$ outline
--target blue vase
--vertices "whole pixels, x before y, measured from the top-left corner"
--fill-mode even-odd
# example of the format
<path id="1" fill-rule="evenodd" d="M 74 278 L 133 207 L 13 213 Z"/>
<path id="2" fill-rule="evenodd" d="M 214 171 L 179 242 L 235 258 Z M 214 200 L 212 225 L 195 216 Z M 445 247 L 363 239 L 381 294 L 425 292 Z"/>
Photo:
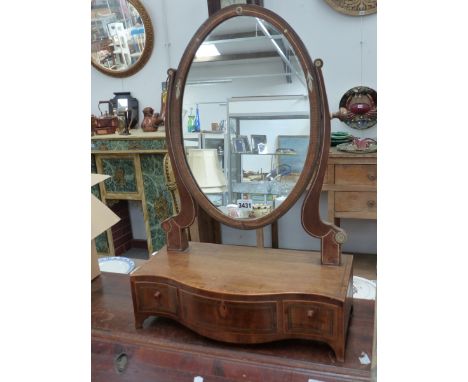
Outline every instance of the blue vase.
<path id="1" fill-rule="evenodd" d="M 197 104 L 196 108 L 195 125 L 195 132 L 200 132 L 200 120 L 198 104 Z"/>

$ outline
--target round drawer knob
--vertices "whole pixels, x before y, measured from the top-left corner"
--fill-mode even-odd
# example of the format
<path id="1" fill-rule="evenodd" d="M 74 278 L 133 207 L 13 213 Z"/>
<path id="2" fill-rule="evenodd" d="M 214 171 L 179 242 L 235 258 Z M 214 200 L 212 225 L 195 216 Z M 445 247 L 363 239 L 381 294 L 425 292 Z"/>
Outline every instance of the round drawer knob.
<path id="1" fill-rule="evenodd" d="M 367 206 L 370 208 L 375 207 L 376 203 L 374 200 L 370 200 L 368 201 L 367 202 Z"/>
<path id="2" fill-rule="evenodd" d="M 313 309 L 309 309 L 307 312 L 307 316 L 308 318 L 312 318 L 314 316 L 315 312 Z"/>
<path id="3" fill-rule="evenodd" d="M 228 312 L 228 310 L 225 304 L 223 303 L 222 303 L 219 308 L 219 313 L 222 318 L 225 318 L 227 316 Z"/>
<path id="4" fill-rule="evenodd" d="M 154 294 L 154 298 L 157 299 L 159 299 L 161 295 L 161 292 L 160 291 L 156 291 Z"/>
<path id="5" fill-rule="evenodd" d="M 376 180 L 376 175 L 372 174 L 368 174 L 367 176 L 369 180 L 373 181 Z"/>

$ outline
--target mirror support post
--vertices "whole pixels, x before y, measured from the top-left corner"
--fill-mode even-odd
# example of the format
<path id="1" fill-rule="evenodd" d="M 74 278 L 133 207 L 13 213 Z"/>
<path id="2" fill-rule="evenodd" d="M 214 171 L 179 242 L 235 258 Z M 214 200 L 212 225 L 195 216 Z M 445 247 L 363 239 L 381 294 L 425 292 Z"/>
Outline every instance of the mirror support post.
<path id="1" fill-rule="evenodd" d="M 173 143 L 169 132 L 166 137 L 169 155 L 180 198 L 181 205 L 179 214 L 171 217 L 162 222 L 161 226 L 166 233 L 167 245 L 168 251 L 183 251 L 187 249 L 189 245 L 186 230 L 186 228 L 193 224 L 196 216 L 196 210 L 194 201 L 181 178 L 176 159 L 174 156 Z M 177 129 L 180 127 L 175 122 L 179 111 L 170 106 L 175 104 L 173 99 L 175 96 L 174 88 L 176 69 L 168 69 L 167 89 L 166 116 L 166 130 Z"/>
<path id="2" fill-rule="evenodd" d="M 321 239 L 321 260 L 324 265 L 341 265 L 341 245 L 346 241 L 347 236 L 344 230 L 331 223 L 325 222 L 321 220 L 319 209 L 319 199 L 328 161 L 330 134 L 330 117 L 325 87 L 321 68 L 323 64 L 322 60 L 318 59 L 314 61 L 314 69 L 316 73 L 317 82 L 318 98 L 320 101 L 320 119 L 319 123 L 323 126 L 322 130 L 324 133 L 321 138 L 321 148 L 319 158 L 319 168 L 316 179 L 307 193 L 302 208 L 301 221 L 306 232 L 313 236 Z"/>

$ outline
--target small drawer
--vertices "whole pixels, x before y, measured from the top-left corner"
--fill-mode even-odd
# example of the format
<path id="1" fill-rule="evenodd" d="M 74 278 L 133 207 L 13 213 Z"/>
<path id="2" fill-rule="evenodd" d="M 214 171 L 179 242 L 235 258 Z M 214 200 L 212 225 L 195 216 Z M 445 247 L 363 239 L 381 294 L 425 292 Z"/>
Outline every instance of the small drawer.
<path id="1" fill-rule="evenodd" d="M 200 328 L 218 330 L 222 329 L 228 332 L 250 334 L 259 334 L 276 333 L 277 329 L 277 303 L 272 301 L 258 302 L 232 301 L 205 297 L 180 290 L 180 296 L 183 320 L 191 323 Z"/>
<path id="2" fill-rule="evenodd" d="M 355 212 L 372 213 L 376 213 L 377 209 L 377 197 L 376 192 L 352 192 L 344 191 L 340 192 L 335 192 L 335 212 Z"/>
<path id="3" fill-rule="evenodd" d="M 284 301 L 283 306 L 285 316 L 285 331 L 289 333 L 313 334 L 329 336 L 331 337 L 334 335 L 337 318 L 337 311 L 331 306 L 326 304 L 314 303 L 303 301 Z"/>
<path id="4" fill-rule="evenodd" d="M 167 284 L 151 282 L 135 282 L 137 311 L 140 312 L 151 312 L 155 313 L 159 312 L 163 312 L 175 314 L 177 313 L 177 288 Z"/>
<path id="5" fill-rule="evenodd" d="M 335 165 L 335 185 L 355 185 L 376 186 L 377 182 L 377 169 L 376 165 L 366 164 L 340 164 Z"/>

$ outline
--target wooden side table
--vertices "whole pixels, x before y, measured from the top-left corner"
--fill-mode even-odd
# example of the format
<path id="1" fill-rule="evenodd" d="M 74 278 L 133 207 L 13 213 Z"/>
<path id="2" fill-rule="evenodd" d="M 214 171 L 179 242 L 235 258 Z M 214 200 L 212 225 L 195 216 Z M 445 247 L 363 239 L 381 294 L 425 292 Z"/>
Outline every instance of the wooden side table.
<path id="1" fill-rule="evenodd" d="M 339 226 L 341 218 L 366 219 L 377 219 L 377 153 L 363 154 L 359 154 L 347 153 L 339 151 L 335 148 L 331 148 L 323 187 L 323 191 L 328 192 L 328 220 Z"/>

